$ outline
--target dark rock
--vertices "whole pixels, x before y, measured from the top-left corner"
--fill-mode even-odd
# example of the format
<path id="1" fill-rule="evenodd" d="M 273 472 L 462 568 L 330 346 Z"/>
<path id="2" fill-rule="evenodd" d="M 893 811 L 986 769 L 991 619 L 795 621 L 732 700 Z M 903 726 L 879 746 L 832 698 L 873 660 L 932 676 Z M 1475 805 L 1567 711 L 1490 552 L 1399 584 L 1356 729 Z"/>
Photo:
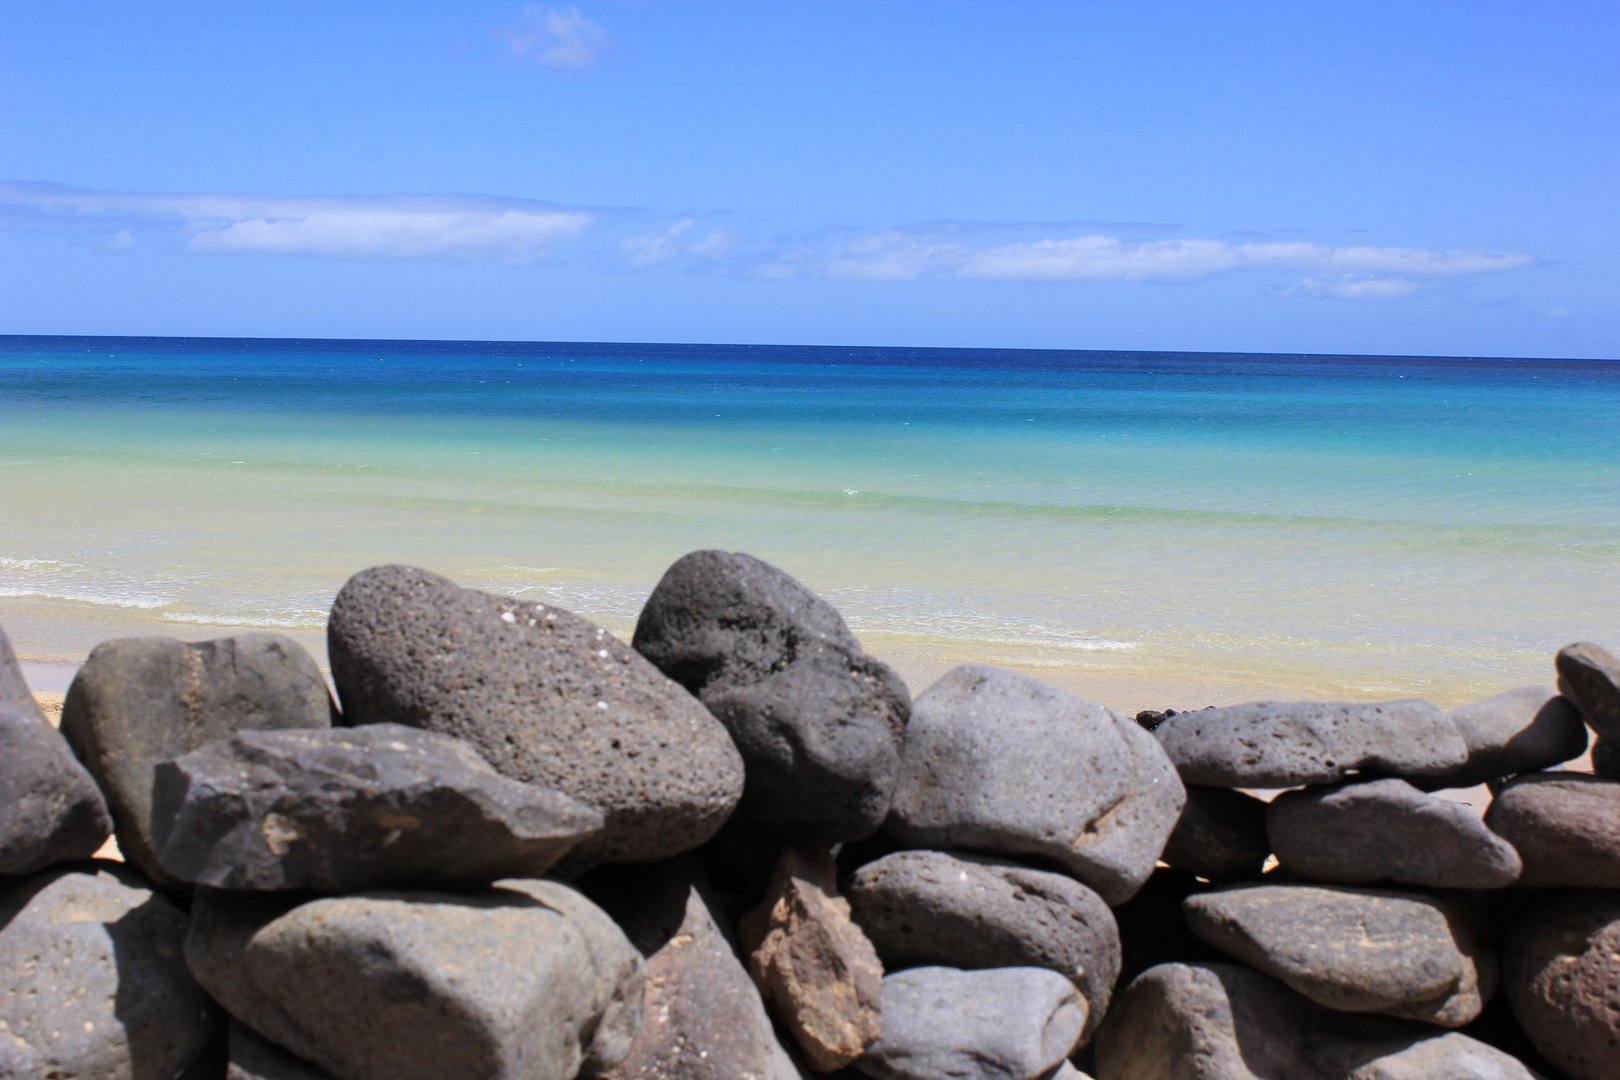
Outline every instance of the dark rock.
<path id="1" fill-rule="evenodd" d="M 1154 731 L 1169 716 L 1175 714 L 1175 710 L 1143 710 L 1136 713 L 1134 718 L 1139 725 L 1149 732 Z"/>
<path id="2" fill-rule="evenodd" d="M 1193 786 L 1188 786 L 1186 804 L 1162 854 L 1163 861 L 1176 869 L 1216 882 L 1233 882 L 1259 876 L 1271 851 L 1265 824 L 1266 804 L 1253 796 L 1233 789 Z"/>
<path id="3" fill-rule="evenodd" d="M 1457 901 L 1385 891 L 1301 885 L 1237 886 L 1189 898 L 1182 907 L 1193 931 L 1210 943 L 1326 1007 L 1346 1012 L 1372 1012 L 1421 1020 L 1444 1027 L 1459 1027 L 1477 1016 L 1496 985 L 1496 958 L 1481 942 L 1477 915 Z"/>
<path id="4" fill-rule="evenodd" d="M 895 853 L 860 868 L 850 879 L 846 889 L 855 919 L 891 968 L 916 965 L 944 965 L 965 969 L 1043 966 L 1072 980 L 1088 1004 L 1089 1015 L 1082 1041 L 1088 1039 L 1106 1012 L 1121 965 L 1120 940 L 1113 913 L 1094 891 L 1065 875 L 987 859 L 928 851 Z"/>
<path id="5" fill-rule="evenodd" d="M 1423 780 L 1417 785 L 1424 788 L 1469 787 L 1511 774 L 1539 770 L 1579 757 L 1587 747 L 1588 733 L 1578 711 L 1568 700 L 1543 687 L 1526 687 L 1458 708 L 1447 715 L 1462 737 L 1469 755 L 1465 763 L 1453 771 Z"/>
<path id="6" fill-rule="evenodd" d="M 501 774 L 560 791 L 602 812 L 606 827 L 571 854 L 584 860 L 637 861 L 664 858 L 701 844 L 719 828 L 743 792 L 743 765 L 726 731 L 700 703 L 607 631 L 562 609 L 463 589 L 441 576 L 409 567 L 385 566 L 359 572 L 343 587 L 333 606 L 328 632 L 330 661 L 349 724 L 397 722 L 465 739 Z"/>
<path id="7" fill-rule="evenodd" d="M 937 1080 L 944 1077 L 976 1077 L 1033 1080 L 1056 1068 L 1074 1047 L 1085 1024 L 1087 1006 L 1069 980 L 1047 969 L 1022 967 L 965 971 L 941 967 L 918 967 L 883 978 L 883 1035 L 855 1067 L 862 1073 L 885 1080 Z"/>
<path id="8" fill-rule="evenodd" d="M 94 855 L 110 833 L 111 824 L 102 794 L 63 738 L 43 718 L 0 701 L 0 875 L 25 875 L 59 862 L 87 859 Z M 0 663 L 0 678 L 5 664 Z"/>
<path id="9" fill-rule="evenodd" d="M 1116 984 L 1122 986 L 1149 968 L 1166 963 L 1225 963 L 1228 956 L 1191 932 L 1181 910 L 1187 897 L 1211 891 L 1215 887 L 1184 872 L 1160 866 L 1131 901 L 1112 909 L 1119 928 L 1122 958 L 1121 975 Z"/>
<path id="10" fill-rule="evenodd" d="M 1620 744 L 1600 738 L 1594 741 L 1591 755 L 1594 773 L 1600 777 L 1612 780 L 1620 780 Z"/>
<path id="11" fill-rule="evenodd" d="M 1284 870 L 1303 879 L 1344 884 L 1372 884 L 1383 880 L 1440 888 L 1493 889 L 1511 885 L 1519 876 L 1522 862 L 1513 846 L 1486 827 L 1468 806 L 1425 794 L 1401 779 L 1386 779 L 1326 788 L 1309 788 L 1280 795 L 1267 808 L 1265 820 L 1272 846 Z"/>
<path id="12" fill-rule="evenodd" d="M 1568 772 L 1520 776 L 1501 788 L 1486 814 L 1484 823 L 1518 849 L 1524 864 L 1519 884 L 1529 886 L 1620 888 L 1620 782 Z"/>
<path id="13" fill-rule="evenodd" d="M 1439 1032 L 1431 1027 L 1376 1017 L 1343 1015 L 1315 1009 L 1307 1038 L 1307 1057 L 1322 1080 L 1506 1080 L 1539 1080 L 1534 1072 L 1517 1059 L 1485 1043 L 1458 1032 Z"/>
<path id="14" fill-rule="evenodd" d="M 332 1080 L 330 1075 L 263 1038 L 239 1021 L 231 1020 L 229 1027 L 229 1057 L 225 1080 Z"/>
<path id="15" fill-rule="evenodd" d="M 80 1080 L 154 1080 L 176 1076 L 202 1051 L 218 1017 L 179 959 L 186 916 L 132 873 L 113 863 L 95 863 L 84 869 L 45 873 L 11 883 L 0 898 L 0 1074 L 8 1077 L 71 1077 Z"/>
<path id="16" fill-rule="evenodd" d="M 0 712 L 8 708 L 43 724 L 47 723 L 46 718 L 27 683 L 5 631 L 0 627 Z"/>
<path id="17" fill-rule="evenodd" d="M 1504 990 L 1515 1015 L 1535 1046 L 1552 1064 L 1580 1080 L 1610 1080 L 1620 1074 L 1620 924 L 1620 893 L 1591 891 L 1554 894 L 1547 902 L 1535 904 L 1507 935 L 1504 945 Z"/>
<path id="18" fill-rule="evenodd" d="M 1221 787 L 1278 787 L 1335 782 L 1356 771 L 1407 777 L 1442 776 L 1466 762 L 1468 752 L 1458 731 L 1435 706 L 1425 701 L 1410 700 L 1376 704 L 1356 704 L 1259 702 L 1179 714 L 1165 721 L 1154 733 L 1186 783 Z"/>
<path id="19" fill-rule="evenodd" d="M 272 634 L 255 633 L 191 644 L 160 637 L 117 639 L 96 646 L 70 685 L 60 727 L 105 794 L 123 856 L 159 885 L 175 885 L 162 870 L 152 844 L 151 818 L 153 771 L 158 764 L 190 752 L 209 741 L 242 731 L 329 727 L 333 707 L 325 683 L 312 658 L 292 640 Z"/>
<path id="20" fill-rule="evenodd" d="M 1149 876 L 1185 803 L 1185 791 L 1154 737 L 1124 716 L 1022 675 L 973 664 L 950 671 L 916 700 L 903 747 L 901 774 L 886 831 L 914 846 L 976 849 L 1002 855 L 1041 857 L 1061 865 L 1114 905 L 1128 899 Z"/>
<path id="21" fill-rule="evenodd" d="M 198 980 L 231 1014 L 298 1057 L 344 1080 L 478 1077 L 493 1080 L 564 1080 L 587 1068 L 608 1068 L 628 1053 L 640 1022 L 642 961 L 623 934 L 601 910 L 570 888 L 550 881 L 507 880 L 484 892 L 465 894 L 377 892 L 318 899 L 294 906 L 280 894 L 198 893 L 185 946 L 186 960 Z"/>
<path id="22" fill-rule="evenodd" d="M 907 689 L 891 668 L 865 654 L 835 609 L 784 572 L 746 554 L 706 550 L 686 555 L 668 569 L 642 610 L 633 639 L 635 649 L 696 696 L 726 725 L 742 754 L 748 774 L 741 811 L 800 843 L 834 843 L 872 835 L 887 814 L 897 774 L 899 746 L 911 704 Z"/>
<path id="23" fill-rule="evenodd" d="M 1565 647 L 1558 653 L 1555 662 L 1560 692 L 1575 704 L 1587 722 L 1598 735 L 1613 742 L 1620 742 L 1620 659 L 1601 646 L 1591 643 L 1577 643 Z"/>

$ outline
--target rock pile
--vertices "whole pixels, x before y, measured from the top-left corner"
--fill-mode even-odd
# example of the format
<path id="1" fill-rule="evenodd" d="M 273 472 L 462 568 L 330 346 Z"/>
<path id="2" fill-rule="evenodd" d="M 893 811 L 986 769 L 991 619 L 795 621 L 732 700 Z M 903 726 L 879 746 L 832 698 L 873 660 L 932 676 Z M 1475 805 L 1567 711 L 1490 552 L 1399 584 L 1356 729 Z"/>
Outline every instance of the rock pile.
<path id="1" fill-rule="evenodd" d="M 335 702 L 310 657 L 289 640 L 262 633 L 190 645 L 164 639 L 113 640 L 91 652 L 68 696 L 58 734 L 36 710 L 3 633 L 0 637 L 0 1078 L 311 1080 L 633 1080 L 1049 1078 L 1614 1078 L 1620 1067 L 1620 664 L 1595 644 L 1569 646 L 1555 660 L 1560 690 L 1521 689 L 1446 714 L 1422 701 L 1370 705 L 1268 702 L 1130 718 L 1013 672 L 972 665 L 950 672 L 914 700 L 893 670 L 864 652 L 835 610 L 780 570 L 745 555 L 698 551 L 674 564 L 647 603 L 630 646 L 567 610 L 471 591 L 423 570 L 389 565 L 357 573 L 336 597 L 328 629 Z M 1448 791 L 1484 782 L 1496 793 L 1483 817 Z M 1544 771 L 1583 755 L 1591 727 L 1598 775 Z M 129 863 L 90 860 L 111 830 Z"/>

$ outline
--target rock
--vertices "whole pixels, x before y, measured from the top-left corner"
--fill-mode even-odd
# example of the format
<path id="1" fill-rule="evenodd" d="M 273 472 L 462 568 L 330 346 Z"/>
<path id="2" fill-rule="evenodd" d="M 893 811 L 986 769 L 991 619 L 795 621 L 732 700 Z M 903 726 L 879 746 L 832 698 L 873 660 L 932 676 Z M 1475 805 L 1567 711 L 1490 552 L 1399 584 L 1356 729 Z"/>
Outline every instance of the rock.
<path id="1" fill-rule="evenodd" d="M 668 569 L 641 611 L 633 639 L 635 649 L 700 699 L 731 733 L 746 764 L 747 780 L 740 811 L 801 843 L 827 844 L 866 837 L 876 832 L 888 811 L 898 769 L 899 747 L 911 704 L 908 690 L 892 669 L 864 653 L 835 609 L 781 570 L 745 554 L 706 550 L 687 554 Z"/>
<path id="2" fill-rule="evenodd" d="M 893 810 L 884 829 L 912 846 L 977 849 L 995 854 L 1049 858 L 1095 890 L 1111 905 L 1126 901 L 1148 877 L 1185 803 L 1185 791 L 1154 737 L 1130 719 L 1023 675 L 973 664 L 951 670 L 917 699 L 907 728 Z"/>
<path id="3" fill-rule="evenodd" d="M 1580 1080 L 1610 1080 L 1620 1074 L 1620 925 L 1620 893 L 1595 891 L 1554 894 L 1547 902 L 1535 904 L 1507 934 L 1504 946 L 1504 990 L 1514 1013 L 1535 1047 L 1550 1063 Z"/>
<path id="4" fill-rule="evenodd" d="M 9 709 L 45 724 L 46 718 L 27 683 L 6 633 L 0 627 L 0 712 Z"/>
<path id="5" fill-rule="evenodd" d="M 105 793 L 122 855 L 160 886 L 175 887 L 156 860 L 151 831 L 152 775 L 157 764 L 181 756 L 212 740 L 242 731 L 329 727 L 333 708 L 322 676 L 313 659 L 292 640 L 272 634 L 254 633 L 191 644 L 160 637 L 116 639 L 96 646 L 80 669 L 66 697 L 60 728 Z"/>
<path id="6" fill-rule="evenodd" d="M 1234 965 L 1168 963 L 1152 967 L 1133 980 L 1120 995 L 1096 1037 L 1097 1077 L 1103 1080 L 1297 1080 L 1312 1076 L 1303 1045 L 1310 1006 L 1303 998 L 1267 977 Z"/>
<path id="7" fill-rule="evenodd" d="M 1007 1080 L 1033 1080 L 1056 1068 L 1074 1047 L 1085 1024 L 1087 1006 L 1069 980 L 1047 969 L 1023 967 L 965 971 L 941 967 L 918 967 L 886 976 L 882 988 L 883 1035 L 855 1065 L 861 1073 L 884 1080 L 939 1080 L 946 1077 L 1003 1078 Z"/>
<path id="8" fill-rule="evenodd" d="M 1467 749 L 1458 731 L 1435 706 L 1425 701 L 1408 700 L 1377 704 L 1356 704 L 1259 702 L 1178 714 L 1165 720 L 1154 732 L 1186 784 L 1222 787 L 1284 787 L 1335 782 L 1356 771 L 1405 777 L 1442 776 L 1467 761 Z"/>
<path id="9" fill-rule="evenodd" d="M 588 1067 L 609 1068 L 628 1052 L 640 1023 L 642 962 L 621 931 L 594 904 L 559 882 L 511 879 L 474 894 L 376 892 L 318 899 L 294 906 L 280 894 L 198 893 L 185 945 L 186 961 L 202 986 L 236 1017 L 288 1051 L 343 1080 L 479 1077 L 494 1080 L 566 1080 Z"/>
<path id="10" fill-rule="evenodd" d="M 1497 974 L 1495 954 L 1481 944 L 1475 914 L 1457 901 L 1386 891 L 1300 885 L 1237 886 L 1188 898 L 1182 907 L 1191 928 L 1201 938 L 1322 1005 L 1345 1012 L 1372 1012 L 1420 1020 L 1444 1027 L 1459 1027 L 1476 1017 L 1494 989 Z"/>
<path id="11" fill-rule="evenodd" d="M 329 656 L 348 724 L 397 722 L 465 739 L 498 771 L 515 780 L 558 790 L 600 811 L 605 829 L 570 853 L 581 860 L 638 861 L 665 858 L 699 845 L 716 831 L 742 795 L 742 762 L 723 726 L 694 698 L 605 630 L 562 609 L 463 589 L 437 574 L 404 566 L 383 566 L 359 572 L 339 591 L 328 626 Z"/>
<path id="12" fill-rule="evenodd" d="M 1509 782 L 1497 794 L 1485 816 L 1484 823 L 1518 849 L 1524 864 L 1519 884 L 1529 886 L 1620 888 L 1620 782 L 1571 773 L 1550 773 L 1521 776 Z"/>
<path id="13" fill-rule="evenodd" d="M 96 863 L 82 869 L 51 872 L 12 882 L 0 897 L 0 1044 L 0 1074 L 9 1077 L 71 1077 L 77 1080 L 153 1080 L 175 1076 L 201 1052 L 218 1017 L 180 959 L 186 915 L 117 863 Z"/>
<path id="14" fill-rule="evenodd" d="M 959 968 L 1043 967 L 1070 978 L 1088 1004 L 1089 1016 L 1081 1042 L 1088 1040 L 1106 1012 L 1121 965 L 1120 938 L 1113 913 L 1095 892 L 1066 875 L 983 858 L 928 851 L 905 851 L 886 856 L 856 870 L 846 888 L 855 919 L 891 968 L 919 965 L 946 965 Z"/>
<path id="15" fill-rule="evenodd" d="M 225 1080 L 333 1080 L 328 1074 L 266 1040 L 238 1021 L 231 1020 L 229 1034 L 229 1056 Z"/>
<path id="16" fill-rule="evenodd" d="M 110 833 L 111 824 L 102 794 L 62 737 L 43 718 L 0 701 L 0 875 L 26 875 L 60 862 L 88 859 L 95 854 Z M 4 678 L 4 663 L 0 661 L 0 679 Z"/>
<path id="17" fill-rule="evenodd" d="M 1163 861 L 1174 868 L 1211 881 L 1225 883 L 1259 876 L 1271 851 L 1265 825 L 1266 803 L 1244 792 L 1223 788 L 1188 786 L 1187 802 L 1162 854 Z"/>
<path id="18" fill-rule="evenodd" d="M 1612 780 L 1620 780 L 1620 743 L 1616 743 L 1600 738 L 1594 741 L 1592 752 L 1593 771 L 1597 776 Z"/>
<path id="19" fill-rule="evenodd" d="M 1559 688 L 1562 694 L 1573 702 L 1593 730 L 1600 736 L 1614 742 L 1620 742 L 1620 659 L 1601 646 L 1591 643 L 1577 643 L 1562 648 L 1555 659 Z"/>
<path id="20" fill-rule="evenodd" d="M 1587 749 L 1588 733 L 1577 709 L 1566 699 L 1542 687 L 1525 687 L 1456 709 L 1447 716 L 1458 730 L 1467 749 L 1468 759 L 1453 771 L 1423 780 L 1418 786 L 1428 789 L 1443 787 L 1468 787 L 1515 773 L 1535 771 L 1577 758 Z"/>
<path id="21" fill-rule="evenodd" d="M 1485 1043 L 1458 1032 L 1441 1032 L 1426 1026 L 1365 1016 L 1347 1016 L 1316 1010 L 1307 1037 L 1307 1057 L 1323 1080 L 1422 1080 L 1538 1080 L 1536 1074 L 1517 1059 Z"/>
<path id="22" fill-rule="evenodd" d="M 840 1068 L 860 1057 L 876 1041 L 882 1029 L 881 1001 L 883 968 L 872 944 L 851 918 L 850 903 L 837 894 L 835 865 L 829 852 L 792 847 L 783 853 L 763 903 L 744 918 L 741 930 L 751 975 L 803 1052 L 812 1069 L 825 1072 Z"/>
<path id="23" fill-rule="evenodd" d="M 154 771 L 153 838 L 164 871 L 179 881 L 227 889 L 351 891 L 379 887 L 440 884 L 480 886 L 506 876 L 539 876 L 573 846 L 601 828 L 601 814 L 565 795 L 500 777 L 468 745 L 447 736 L 392 723 L 347 729 L 247 732 L 208 744 Z"/>
<path id="24" fill-rule="evenodd" d="M 1514 847 L 1491 830 L 1467 806 L 1423 793 L 1403 780 L 1393 778 L 1324 788 L 1309 788 L 1280 795 L 1266 808 L 1265 821 L 1272 847 L 1285 871 L 1306 880 L 1348 884 L 1370 884 L 1384 880 L 1438 888 L 1493 889 L 1511 885 L 1519 876 L 1522 862 Z"/>

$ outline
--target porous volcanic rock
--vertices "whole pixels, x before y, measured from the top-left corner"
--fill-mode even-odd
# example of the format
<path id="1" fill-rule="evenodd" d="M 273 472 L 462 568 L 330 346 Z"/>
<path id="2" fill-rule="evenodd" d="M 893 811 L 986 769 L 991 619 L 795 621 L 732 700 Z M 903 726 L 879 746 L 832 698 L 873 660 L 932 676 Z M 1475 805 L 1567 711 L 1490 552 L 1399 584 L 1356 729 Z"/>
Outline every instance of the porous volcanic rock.
<path id="1" fill-rule="evenodd" d="M 1162 854 L 1164 863 L 1181 871 L 1219 883 L 1238 881 L 1259 876 L 1271 851 L 1265 824 L 1266 803 L 1244 792 L 1231 789 L 1189 785 L 1187 789 L 1187 802 Z"/>
<path id="2" fill-rule="evenodd" d="M 1485 823 L 1519 850 L 1524 866 L 1519 882 L 1523 886 L 1620 888 L 1620 781 L 1569 773 L 1543 773 L 1517 777 L 1499 790 L 1486 814 Z"/>
<path id="3" fill-rule="evenodd" d="M 136 876 L 114 863 L 94 863 L 80 869 L 49 872 L 9 883 L 0 897 L 0 1075 L 7 1077 L 71 1077 L 80 1080 L 154 1080 L 178 1075 L 202 1050 L 217 1022 L 217 1014 L 188 972 L 180 956 L 187 916 Z"/>
<path id="4" fill-rule="evenodd" d="M 1168 718 L 1153 731 L 1186 783 L 1222 787 L 1282 787 L 1335 782 L 1356 771 L 1405 777 L 1439 776 L 1456 769 L 1467 760 L 1467 749 L 1456 727 L 1431 702 L 1406 700 L 1377 704 L 1343 704 L 1312 702 L 1260 702 L 1182 713 Z"/>
<path id="5" fill-rule="evenodd" d="M 1265 821 L 1272 846 L 1284 870 L 1306 880 L 1347 884 L 1369 884 L 1384 881 L 1441 888 L 1494 889 L 1513 884 L 1521 872 L 1520 856 L 1513 846 L 1489 829 L 1468 806 L 1427 794 L 1398 778 L 1289 791 L 1275 798 L 1266 810 Z"/>
<path id="6" fill-rule="evenodd" d="M 699 845 L 720 827 L 743 792 L 743 764 L 725 728 L 693 697 L 601 627 L 559 608 L 465 589 L 429 571 L 394 565 L 360 571 L 345 584 L 334 603 L 328 627 L 329 653 L 347 724 L 397 722 L 465 739 L 501 774 L 560 791 L 602 812 L 606 826 L 570 854 L 584 860 L 641 861 L 664 858 Z"/>
<path id="7" fill-rule="evenodd" d="M 632 641 L 636 650 L 699 698 L 732 734 L 747 768 L 746 788 L 740 811 L 803 843 L 834 843 L 869 836 L 879 828 L 889 808 L 898 768 L 899 746 L 911 705 L 908 690 L 893 669 L 864 653 L 836 610 L 783 571 L 746 554 L 707 550 L 687 554 L 668 569 L 642 609 Z"/>
<path id="8" fill-rule="evenodd" d="M 1185 803 L 1185 790 L 1154 736 L 1126 717 L 1018 673 L 970 664 L 950 671 L 915 701 L 902 752 L 901 773 L 886 831 L 903 843 L 918 847 L 975 849 L 1001 855 L 1041 857 L 1061 865 L 1113 905 L 1127 900 L 1149 876 Z"/>
<path id="9" fill-rule="evenodd" d="M 0 701 L 0 875 L 25 875 L 59 862 L 87 859 L 94 855 L 110 833 L 111 824 L 103 795 L 63 738 L 43 718 Z"/>
<path id="10" fill-rule="evenodd" d="M 1620 659 L 1601 646 L 1593 643 L 1575 643 L 1560 650 L 1555 660 L 1559 687 L 1564 696 L 1572 700 L 1587 722 L 1598 735 L 1613 742 L 1620 742 Z"/>
<path id="11" fill-rule="evenodd" d="M 857 869 L 845 888 L 855 919 L 891 968 L 919 965 L 942 965 L 970 969 L 1034 966 L 1052 969 L 1073 981 L 1088 1004 L 1089 1014 L 1082 1042 L 1088 1040 L 1107 1011 L 1121 964 L 1120 937 L 1113 913 L 1093 890 L 1066 875 L 982 857 L 930 851 L 903 851 L 886 856 Z"/>
<path id="12" fill-rule="evenodd" d="M 1610 1080 L 1620 1074 L 1620 915 L 1620 894 L 1612 891 L 1575 891 L 1551 895 L 1545 903 L 1534 904 L 1508 932 L 1504 944 L 1504 990 L 1513 1012 L 1534 1045 L 1549 1062 L 1580 1080 Z"/>
<path id="13" fill-rule="evenodd" d="M 1433 1027 L 1378 1017 L 1348 1016 L 1318 1009 L 1312 1013 L 1306 1045 L 1307 1056 L 1320 1080 L 1539 1080 L 1536 1074 L 1517 1059 L 1488 1044 L 1459 1032 L 1436 1031 Z"/>
<path id="14" fill-rule="evenodd" d="M 116 639 L 96 646 L 76 675 L 65 700 L 60 728 L 105 793 L 122 855 L 160 886 L 175 886 L 162 869 L 153 846 L 151 826 L 153 774 L 157 764 L 184 755 L 209 741 L 245 730 L 313 729 L 330 727 L 333 706 L 324 680 L 312 657 L 292 640 L 274 634 L 253 633 L 196 643 L 158 637 Z"/>
<path id="15" fill-rule="evenodd" d="M 1567 699 L 1544 687 L 1524 687 L 1458 708 L 1447 715 L 1463 739 L 1468 753 L 1467 760 L 1453 771 L 1419 781 L 1418 786 L 1428 789 L 1443 787 L 1467 787 L 1512 774 L 1539 770 L 1579 757 L 1587 748 L 1588 732 L 1577 708 Z"/>
<path id="16" fill-rule="evenodd" d="M 164 871 L 180 881 L 226 889 L 351 891 L 379 887 L 443 884 L 477 886 L 505 877 L 542 875 L 572 846 L 601 829 L 601 814 L 564 794 L 501 777 L 468 745 L 446 736 L 393 723 L 354 728 L 245 732 L 206 745 L 156 769 L 153 802 L 153 839 Z"/>

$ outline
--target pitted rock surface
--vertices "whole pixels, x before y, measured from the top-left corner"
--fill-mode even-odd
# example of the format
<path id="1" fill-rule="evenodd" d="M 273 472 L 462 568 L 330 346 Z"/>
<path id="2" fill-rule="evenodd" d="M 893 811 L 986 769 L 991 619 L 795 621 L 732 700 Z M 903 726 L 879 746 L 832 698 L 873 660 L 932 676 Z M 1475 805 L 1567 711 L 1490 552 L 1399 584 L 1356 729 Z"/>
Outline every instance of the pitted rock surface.
<path id="1" fill-rule="evenodd" d="M 1371 884 L 1384 881 L 1440 888 L 1493 889 L 1510 885 L 1520 877 L 1521 858 L 1513 846 L 1488 828 L 1468 806 L 1426 794 L 1404 781 L 1394 778 L 1322 788 L 1308 788 L 1279 795 L 1266 809 L 1265 819 L 1272 846 L 1284 870 L 1307 880 L 1347 884 Z"/>
<path id="2" fill-rule="evenodd" d="M 313 659 L 291 639 L 271 634 L 254 633 L 191 644 L 162 637 L 116 639 L 96 646 L 80 669 L 66 696 L 60 728 L 105 793 L 122 854 L 148 877 L 166 888 L 176 885 L 161 869 L 152 841 L 152 789 L 156 765 L 192 751 L 207 742 L 245 730 L 313 729 L 330 727 L 333 708 L 325 681 Z"/>
<path id="3" fill-rule="evenodd" d="M 1515 1015 L 1536 1048 L 1551 1063 L 1579 1080 L 1610 1080 L 1620 1074 L 1620 932 L 1620 893 L 1609 891 L 1576 891 L 1551 895 L 1546 903 L 1534 904 L 1506 936 L 1504 947 L 1504 990 Z"/>
<path id="4" fill-rule="evenodd" d="M 688 554 L 669 568 L 642 610 L 633 639 L 635 649 L 696 696 L 724 723 L 740 750 L 748 773 L 741 811 L 800 843 L 832 843 L 866 837 L 878 830 L 888 810 L 896 778 L 900 743 L 910 708 L 909 692 L 893 669 L 864 653 L 835 609 L 781 570 L 745 554 L 706 550 Z"/>
<path id="5" fill-rule="evenodd" d="M 1541 887 L 1586 887 L 1620 889 L 1620 781 L 1570 773 L 1545 773 L 1516 777 L 1499 791 L 1486 814 L 1485 823 L 1519 850 L 1524 866 L 1519 885 Z"/>
<path id="6" fill-rule="evenodd" d="M 1429 789 L 1443 787 L 1468 787 L 1511 774 L 1540 770 L 1579 757 L 1587 748 L 1588 732 L 1576 707 L 1567 699 L 1543 687 L 1524 687 L 1461 707 L 1448 714 L 1467 747 L 1468 759 L 1454 771 L 1422 780 L 1417 786 Z"/>
<path id="7" fill-rule="evenodd" d="M 921 847 L 973 849 L 1002 855 L 1038 857 L 1055 861 L 1114 905 L 1126 901 L 1149 876 L 1185 803 L 1185 790 L 1155 738 L 1129 718 L 1020 674 L 971 664 L 952 670 L 916 699 L 906 732 L 900 778 L 886 831 L 903 843 Z"/>
<path id="8" fill-rule="evenodd" d="M 1032 966 L 1050 969 L 1072 980 L 1088 1004 L 1089 1014 L 1082 1042 L 1088 1040 L 1106 1014 L 1121 965 L 1120 937 L 1113 912 L 1093 890 L 1065 875 L 980 857 L 929 851 L 907 851 L 891 854 L 859 868 L 846 887 L 854 917 L 890 968 L 938 964 L 968 969 Z"/>
<path id="9" fill-rule="evenodd" d="M 112 829 L 104 797 L 62 736 L 35 712 L 22 712 L 0 701 L 0 875 L 26 875 L 60 862 L 88 859 L 96 853 Z"/>
<path id="10" fill-rule="evenodd" d="M 1415 699 L 1377 704 L 1342 704 L 1311 702 L 1260 702 L 1182 713 L 1168 718 L 1153 731 L 1186 783 L 1222 787 L 1282 787 L 1335 782 L 1356 771 L 1410 778 L 1445 775 L 1467 762 L 1467 749 L 1456 727 L 1433 704 Z"/>
<path id="11" fill-rule="evenodd" d="M 1178 870 L 1219 883 L 1233 882 L 1258 877 L 1272 851 L 1265 824 L 1266 803 L 1244 792 L 1224 788 L 1188 786 L 1186 804 L 1162 854 L 1163 862 Z"/>
<path id="12" fill-rule="evenodd" d="M 662 859 L 699 845 L 720 827 L 743 792 L 743 764 L 726 730 L 697 700 L 601 627 L 559 608 L 467 590 L 436 574 L 404 566 L 383 566 L 359 572 L 339 591 L 328 627 L 329 653 L 347 724 L 401 723 L 461 738 L 471 744 L 496 770 L 513 779 L 559 790 L 603 813 L 604 830 L 570 853 L 583 860 L 637 861 Z"/>
<path id="13" fill-rule="evenodd" d="M 601 829 L 601 814 L 563 794 L 499 776 L 470 746 L 447 736 L 394 724 L 378 724 L 355 728 L 245 732 L 206 745 L 155 770 L 153 836 L 164 871 L 179 881 L 227 889 L 348 891 L 380 887 L 441 884 L 485 885 L 501 877 L 541 875 L 574 845 Z"/>
<path id="14" fill-rule="evenodd" d="M 1576 643 L 1561 649 L 1555 660 L 1560 691 L 1575 704 L 1593 730 L 1600 736 L 1614 742 L 1620 742 L 1620 659 L 1603 647 L 1593 643 Z"/>

